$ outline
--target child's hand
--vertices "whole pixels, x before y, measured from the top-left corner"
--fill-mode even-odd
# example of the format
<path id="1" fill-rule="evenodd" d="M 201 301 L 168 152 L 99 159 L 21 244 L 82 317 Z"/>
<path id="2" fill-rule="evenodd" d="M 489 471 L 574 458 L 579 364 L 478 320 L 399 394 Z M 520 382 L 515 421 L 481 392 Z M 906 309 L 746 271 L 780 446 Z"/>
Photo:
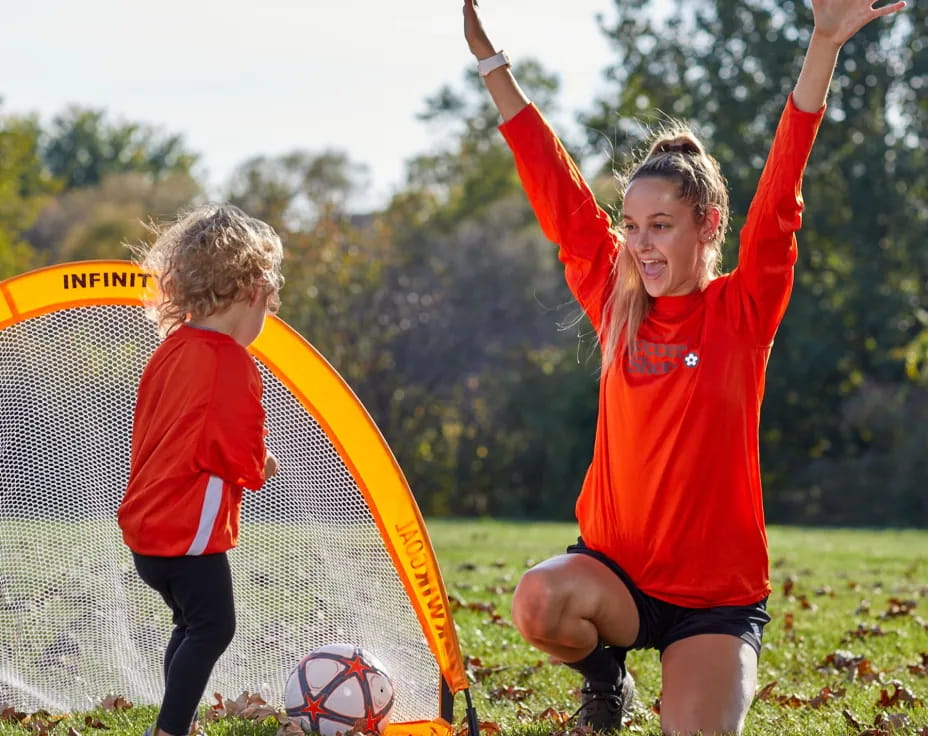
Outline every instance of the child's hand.
<path id="1" fill-rule="evenodd" d="M 278 473 L 278 464 L 274 455 L 269 451 L 267 451 L 264 472 L 265 481 Z"/>

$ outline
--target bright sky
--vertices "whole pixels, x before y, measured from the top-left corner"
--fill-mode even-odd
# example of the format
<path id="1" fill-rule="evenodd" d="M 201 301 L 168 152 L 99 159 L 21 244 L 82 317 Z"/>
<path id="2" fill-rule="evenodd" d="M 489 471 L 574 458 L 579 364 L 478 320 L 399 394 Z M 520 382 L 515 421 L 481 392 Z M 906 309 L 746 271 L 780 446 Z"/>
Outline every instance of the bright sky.
<path id="1" fill-rule="evenodd" d="M 1 111 L 8 113 L 36 112 L 44 123 L 71 103 L 105 109 L 111 120 L 144 122 L 183 136 L 188 147 L 202 154 L 200 172 L 215 191 L 237 164 L 254 155 L 335 148 L 347 151 L 352 160 L 369 165 L 372 187 L 366 202 L 376 206 L 401 185 L 406 158 L 428 151 L 437 134 L 415 118 L 426 98 L 448 82 L 457 85 L 472 60 L 462 36 L 461 0 L 407 0 L 401 3 L 370 0 L 261 0 L 245 3 L 240 0 L 162 0 L 158 3 L 117 0 L 30 0 L 4 3 L 0 25 Z M 588 108 L 597 91 L 604 87 L 600 73 L 613 58 L 594 18 L 597 13 L 614 18 L 614 0 L 482 0 L 481 12 L 492 41 L 516 58 L 533 56 L 562 77 L 561 114 L 554 119 L 569 128 L 577 111 Z"/>

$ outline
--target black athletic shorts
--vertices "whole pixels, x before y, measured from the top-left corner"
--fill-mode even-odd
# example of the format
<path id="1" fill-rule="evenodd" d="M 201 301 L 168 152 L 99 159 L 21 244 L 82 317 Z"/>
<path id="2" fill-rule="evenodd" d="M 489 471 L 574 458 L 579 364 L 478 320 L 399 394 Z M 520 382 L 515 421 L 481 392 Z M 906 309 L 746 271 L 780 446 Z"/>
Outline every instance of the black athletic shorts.
<path id="1" fill-rule="evenodd" d="M 638 635 L 630 649 L 656 648 L 662 653 L 671 643 L 691 636 L 703 634 L 727 634 L 739 637 L 751 646 L 759 656 L 764 626 L 771 620 L 766 611 L 766 598 L 746 606 L 722 606 L 707 608 L 689 608 L 668 603 L 642 592 L 620 566 L 604 554 L 587 547 L 580 537 L 578 542 L 568 547 L 566 552 L 584 554 L 600 561 L 612 570 L 626 585 L 636 604 L 640 623 Z"/>

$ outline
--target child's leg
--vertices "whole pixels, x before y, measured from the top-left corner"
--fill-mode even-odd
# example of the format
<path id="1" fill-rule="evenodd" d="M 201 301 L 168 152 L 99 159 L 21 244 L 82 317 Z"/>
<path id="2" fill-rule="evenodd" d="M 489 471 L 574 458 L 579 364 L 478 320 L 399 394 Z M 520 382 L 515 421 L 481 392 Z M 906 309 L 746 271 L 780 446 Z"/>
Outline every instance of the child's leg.
<path id="1" fill-rule="evenodd" d="M 197 708 L 215 663 L 231 641 L 235 628 L 235 617 L 231 575 L 226 554 L 168 558 L 155 558 L 136 556 L 136 565 L 143 580 L 160 592 L 174 613 L 175 629 L 165 657 L 165 692 L 157 724 L 160 731 L 177 736 L 187 734 L 196 715 Z"/>

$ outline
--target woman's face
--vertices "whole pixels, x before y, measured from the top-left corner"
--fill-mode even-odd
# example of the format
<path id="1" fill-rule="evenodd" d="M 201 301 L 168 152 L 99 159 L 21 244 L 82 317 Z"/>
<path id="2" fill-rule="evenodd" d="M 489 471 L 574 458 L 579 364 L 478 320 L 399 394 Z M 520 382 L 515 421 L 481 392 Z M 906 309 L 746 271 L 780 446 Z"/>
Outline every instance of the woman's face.
<path id="1" fill-rule="evenodd" d="M 652 297 L 685 295 L 699 288 L 705 269 L 702 256 L 707 238 L 707 222 L 697 223 L 692 205 L 679 197 L 679 185 L 675 180 L 653 177 L 642 177 L 632 181 L 625 192 L 623 214 L 623 227 L 625 235 L 625 245 L 637 266 L 647 292 Z"/>

